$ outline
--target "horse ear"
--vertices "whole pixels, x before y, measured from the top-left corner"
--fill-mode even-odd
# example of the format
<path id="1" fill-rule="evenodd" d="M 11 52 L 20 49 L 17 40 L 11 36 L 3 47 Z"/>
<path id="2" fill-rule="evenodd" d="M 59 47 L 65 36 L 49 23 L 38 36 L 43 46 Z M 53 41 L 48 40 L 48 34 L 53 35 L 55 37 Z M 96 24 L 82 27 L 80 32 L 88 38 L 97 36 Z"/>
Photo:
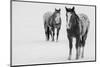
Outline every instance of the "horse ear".
<path id="1" fill-rule="evenodd" d="M 55 10 L 56 11 L 57 11 L 56 7 Z"/>
<path id="2" fill-rule="evenodd" d="M 67 9 L 66 5 L 65 8 L 66 9 Z"/>
<path id="3" fill-rule="evenodd" d="M 68 11 L 68 8 L 65 6 L 66 11 Z"/>
<path id="4" fill-rule="evenodd" d="M 72 9 L 74 12 L 75 7 L 73 7 Z"/>

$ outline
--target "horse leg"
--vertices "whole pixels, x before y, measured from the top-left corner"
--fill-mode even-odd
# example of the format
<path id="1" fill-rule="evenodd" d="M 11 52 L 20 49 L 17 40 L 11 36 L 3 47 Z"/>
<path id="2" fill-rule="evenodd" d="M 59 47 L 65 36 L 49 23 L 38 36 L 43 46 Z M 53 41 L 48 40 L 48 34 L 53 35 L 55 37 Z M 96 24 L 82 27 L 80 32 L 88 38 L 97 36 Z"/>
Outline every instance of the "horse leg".
<path id="1" fill-rule="evenodd" d="M 68 35 L 69 45 L 69 50 L 70 48 L 69 53 L 69 55 L 68 59 L 70 60 L 71 59 L 72 51 L 72 37 Z"/>
<path id="2" fill-rule="evenodd" d="M 79 43 L 78 47 L 78 51 L 79 55 L 78 55 L 80 58 L 81 54 L 82 42 L 81 44 L 82 40 L 81 37 Z"/>
<path id="3" fill-rule="evenodd" d="M 84 58 L 84 51 L 85 43 L 87 36 L 88 30 L 86 30 L 86 32 L 84 36 L 82 36 L 82 54 L 81 58 Z"/>
<path id="4" fill-rule="evenodd" d="M 76 59 L 79 59 L 79 55 L 80 49 L 79 44 L 80 46 L 80 38 L 78 37 L 76 37 Z"/>
<path id="5" fill-rule="evenodd" d="M 83 35 L 81 43 L 82 47 L 82 53 L 81 58 L 85 57 L 84 56 L 84 50 L 85 42 L 84 37 Z"/>
<path id="6" fill-rule="evenodd" d="M 80 58 L 81 52 L 81 43 L 79 43 L 78 51 L 79 55 Z"/>
<path id="7" fill-rule="evenodd" d="M 59 31 L 61 29 L 57 29 L 57 36 L 56 41 L 58 41 Z"/>
<path id="8" fill-rule="evenodd" d="M 44 27 L 46 39 L 47 41 L 47 27 L 46 23 L 44 23 Z"/>
<path id="9" fill-rule="evenodd" d="M 84 58 L 84 52 L 85 42 L 87 35 L 86 35 L 82 37 L 82 54 L 81 58 Z"/>
<path id="10" fill-rule="evenodd" d="M 45 34 L 47 42 L 49 39 L 48 31 L 49 27 L 47 25 L 45 20 L 44 24 Z"/>
<path id="11" fill-rule="evenodd" d="M 52 41 L 54 41 L 55 31 L 54 27 L 53 29 L 52 27 L 52 34 L 53 32 Z"/>
<path id="12" fill-rule="evenodd" d="M 47 27 L 47 40 L 49 40 L 49 35 L 50 33 L 49 34 L 49 30 L 50 32 L 49 27 Z"/>
<path id="13" fill-rule="evenodd" d="M 49 39 L 49 27 L 46 27 L 45 32 L 47 42 Z"/>
<path id="14" fill-rule="evenodd" d="M 47 41 L 47 34 L 46 27 L 44 28 L 45 30 L 45 35 Z"/>
<path id="15" fill-rule="evenodd" d="M 51 37 L 52 39 L 52 31 L 49 27 L 49 34 Z"/>
<path id="16" fill-rule="evenodd" d="M 84 58 L 84 47 L 82 47 L 82 54 L 81 58 Z"/>

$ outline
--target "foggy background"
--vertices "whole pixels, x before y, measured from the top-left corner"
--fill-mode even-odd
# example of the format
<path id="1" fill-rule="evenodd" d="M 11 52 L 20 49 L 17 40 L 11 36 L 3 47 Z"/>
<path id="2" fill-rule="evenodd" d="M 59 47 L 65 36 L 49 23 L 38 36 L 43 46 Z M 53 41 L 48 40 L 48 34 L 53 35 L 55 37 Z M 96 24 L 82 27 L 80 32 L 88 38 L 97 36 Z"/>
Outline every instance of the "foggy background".
<path id="1" fill-rule="evenodd" d="M 84 61 L 95 60 L 95 8 L 93 7 L 84 6 L 66 5 L 51 4 L 37 3 L 18 2 L 13 2 L 12 5 L 12 64 L 15 65 L 32 64 L 52 63 L 65 62 L 71 62 L 76 61 L 75 58 L 76 55 L 74 54 L 76 53 L 75 49 L 75 45 L 73 45 L 73 51 L 72 60 L 69 61 L 68 59 L 69 51 L 69 43 L 67 38 L 66 27 L 66 18 L 65 13 L 66 13 L 65 9 L 65 5 L 67 7 L 71 7 L 75 6 L 75 10 L 77 14 L 82 13 L 86 14 L 89 17 L 90 21 L 90 26 L 87 39 L 86 42 L 85 50 L 84 59 L 76 60 L 79 61 Z M 45 41 L 44 26 L 43 18 L 43 14 L 48 11 L 54 12 L 55 8 L 61 8 L 61 17 L 62 21 L 61 30 L 60 30 L 58 42 L 54 42 L 48 41 L 50 42 Z M 75 44 L 75 43 L 76 42 L 72 43 Z"/>

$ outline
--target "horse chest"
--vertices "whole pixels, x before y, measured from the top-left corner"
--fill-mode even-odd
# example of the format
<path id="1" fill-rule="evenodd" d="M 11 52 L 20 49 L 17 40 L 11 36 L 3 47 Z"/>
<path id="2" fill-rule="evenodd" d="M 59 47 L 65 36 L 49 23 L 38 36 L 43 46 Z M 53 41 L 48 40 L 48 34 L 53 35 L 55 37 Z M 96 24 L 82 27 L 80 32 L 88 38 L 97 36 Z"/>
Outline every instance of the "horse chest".
<path id="1" fill-rule="evenodd" d="M 80 31 L 79 26 L 73 26 L 69 29 L 67 29 L 68 34 L 72 35 L 70 36 L 75 36 L 80 34 Z"/>
<path id="2" fill-rule="evenodd" d="M 55 20 L 56 23 L 59 23 L 60 21 L 60 17 L 56 17 Z"/>

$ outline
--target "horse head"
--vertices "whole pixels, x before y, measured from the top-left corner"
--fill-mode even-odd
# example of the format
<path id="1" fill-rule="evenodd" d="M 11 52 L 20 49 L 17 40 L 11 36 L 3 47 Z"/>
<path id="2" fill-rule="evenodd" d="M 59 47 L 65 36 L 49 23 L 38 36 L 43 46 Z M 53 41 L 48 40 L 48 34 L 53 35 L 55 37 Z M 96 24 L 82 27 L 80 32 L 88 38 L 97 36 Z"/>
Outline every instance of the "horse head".
<path id="1" fill-rule="evenodd" d="M 75 7 L 69 8 L 65 7 L 66 11 L 66 15 L 67 27 L 70 28 L 72 24 L 75 24 L 76 16 L 78 15 L 76 15 L 75 11 Z M 77 17 L 77 18 L 78 18 L 79 17 Z"/>
<path id="2" fill-rule="evenodd" d="M 60 23 L 60 13 L 61 9 L 56 9 L 55 7 L 55 11 L 53 15 L 54 17 L 54 19 L 56 23 Z"/>

